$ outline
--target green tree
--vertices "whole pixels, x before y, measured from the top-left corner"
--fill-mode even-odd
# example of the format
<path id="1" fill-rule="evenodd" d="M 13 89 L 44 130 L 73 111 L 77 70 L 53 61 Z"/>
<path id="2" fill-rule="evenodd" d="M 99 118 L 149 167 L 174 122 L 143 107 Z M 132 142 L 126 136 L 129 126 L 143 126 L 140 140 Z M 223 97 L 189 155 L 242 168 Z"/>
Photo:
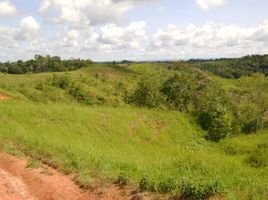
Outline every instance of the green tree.
<path id="1" fill-rule="evenodd" d="M 248 77 L 244 77 L 240 79 L 239 84 L 240 89 L 237 91 L 238 97 L 238 102 L 240 106 L 240 118 L 242 125 L 242 130 L 247 133 L 254 132 L 263 127 L 265 120 L 265 115 L 268 110 L 268 81 L 266 76 L 258 73 Z"/>
<path id="2" fill-rule="evenodd" d="M 161 78 L 158 74 L 153 73 L 149 73 L 141 77 L 141 78 L 138 83 L 138 87 L 137 88 L 132 95 L 130 95 L 129 101 L 141 106 L 151 107 L 151 108 L 160 106 L 163 103 L 164 99 L 163 95 L 160 92 L 160 88 L 162 83 Z"/>
<path id="3" fill-rule="evenodd" d="M 212 80 L 203 72 L 194 68 L 182 67 L 186 65 L 183 63 L 176 63 L 173 68 L 176 72 L 173 76 L 169 78 L 164 82 L 162 86 L 161 91 L 166 97 L 167 103 L 173 107 L 178 108 L 182 112 L 189 112 L 197 108 L 200 101 L 199 100 L 202 95 L 204 90 L 212 84 Z"/>
<path id="4" fill-rule="evenodd" d="M 192 82 L 191 83 L 192 78 L 189 74 L 181 73 L 177 73 L 172 77 L 166 80 L 162 86 L 161 91 L 166 97 L 166 102 L 173 107 L 178 108 L 179 111 L 184 112 L 189 112 L 190 106 L 193 101 L 194 90 L 194 86 Z"/>

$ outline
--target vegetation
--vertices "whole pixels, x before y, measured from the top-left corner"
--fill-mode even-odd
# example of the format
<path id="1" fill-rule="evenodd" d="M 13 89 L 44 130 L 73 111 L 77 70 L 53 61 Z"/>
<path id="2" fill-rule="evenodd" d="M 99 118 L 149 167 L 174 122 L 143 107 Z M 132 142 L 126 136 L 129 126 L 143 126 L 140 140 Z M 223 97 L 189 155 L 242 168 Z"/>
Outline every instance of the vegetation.
<path id="1" fill-rule="evenodd" d="M 247 77 L 243 78 L 239 81 L 238 88 L 232 91 L 230 89 L 230 95 L 214 80 L 203 72 L 193 68 L 185 62 L 178 62 L 169 67 L 170 72 L 164 79 L 162 73 L 155 75 L 149 74 L 145 75 L 139 80 L 137 88 L 130 97 L 128 102 L 134 103 L 139 106 L 156 107 L 161 108 L 165 107 L 168 109 L 177 110 L 181 112 L 192 114 L 197 120 L 202 128 L 207 131 L 206 139 L 218 142 L 221 139 L 229 135 L 241 133 L 239 132 L 250 133 L 255 132 L 262 128 L 267 120 L 266 118 L 267 106 L 267 85 L 268 81 L 264 75 L 256 74 L 251 77 Z"/>
<path id="2" fill-rule="evenodd" d="M 69 71 L 78 69 L 89 65 L 93 62 L 90 60 L 73 59 L 67 60 L 61 60 L 61 58 L 57 56 L 52 56 L 52 57 L 48 55 L 46 56 L 37 55 L 36 54 L 35 59 L 33 59 L 26 61 L 19 60 L 15 62 L 9 62 L 1 63 L 0 61 L 0 72 L 14 74 L 34 73 L 47 72 L 52 72 Z"/>
<path id="3" fill-rule="evenodd" d="M 236 79 L 245 76 L 251 75 L 255 73 L 262 73 L 266 75 L 268 75 L 268 55 L 249 55 L 251 56 L 247 56 L 240 58 L 230 59 L 226 59 L 204 60 L 194 60 L 194 59 L 187 61 L 190 63 L 199 68 L 203 70 L 210 71 L 219 76 L 227 78 L 234 78 Z"/>
<path id="4" fill-rule="evenodd" d="M 267 78 L 261 73 L 244 76 L 237 80 L 230 80 L 205 72 L 186 62 L 166 63 L 130 63 L 126 65 L 92 63 L 74 71 L 42 73 L 31 73 L 16 75 L 0 73 L 0 93 L 11 97 L 11 100 L 0 101 L 0 149 L 18 156 L 25 154 L 32 158 L 28 163 L 28 167 L 37 167 L 40 161 L 56 167 L 66 173 L 74 173 L 76 182 L 85 188 L 92 188 L 97 181 L 115 183 L 121 186 L 130 185 L 140 190 L 172 195 L 174 199 L 206 199 L 216 196 L 228 199 L 266 199 L 268 192 L 268 132 L 266 128 L 267 120 Z"/>

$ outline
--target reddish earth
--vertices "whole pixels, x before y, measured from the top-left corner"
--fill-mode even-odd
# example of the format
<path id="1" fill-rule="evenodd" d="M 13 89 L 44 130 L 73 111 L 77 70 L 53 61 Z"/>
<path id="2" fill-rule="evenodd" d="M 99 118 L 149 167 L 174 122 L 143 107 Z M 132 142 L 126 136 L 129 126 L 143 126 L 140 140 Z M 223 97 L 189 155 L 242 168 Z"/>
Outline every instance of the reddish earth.
<path id="1" fill-rule="evenodd" d="M 7 96 L 0 93 L 0 100 L 6 100 L 11 99 L 11 98 Z M 0 197 L 1 198 L 1 195 Z M 2 199 L 0 199 L 0 200 L 1 200 Z"/>
<path id="2" fill-rule="evenodd" d="M 2 153 L 0 153 L 0 200 L 116 200 L 133 199 L 133 197 L 128 196 L 120 189 L 116 185 L 111 185 L 104 188 L 104 187 L 95 191 L 84 190 L 80 188 L 72 181 L 71 177 L 61 174 L 55 170 L 51 168 L 47 168 L 47 166 L 45 171 L 44 168 L 36 169 L 26 168 L 26 161 L 22 159 L 18 158 Z"/>

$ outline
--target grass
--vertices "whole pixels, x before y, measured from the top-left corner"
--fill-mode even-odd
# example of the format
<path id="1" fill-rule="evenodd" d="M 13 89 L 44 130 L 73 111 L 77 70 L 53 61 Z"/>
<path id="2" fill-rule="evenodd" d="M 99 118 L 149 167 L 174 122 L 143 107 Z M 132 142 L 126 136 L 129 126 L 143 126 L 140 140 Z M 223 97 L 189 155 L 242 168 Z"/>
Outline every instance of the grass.
<path id="1" fill-rule="evenodd" d="M 55 167 L 65 173 L 74 173 L 76 182 L 86 188 L 94 187 L 95 179 L 122 185 L 131 185 L 138 189 L 159 193 L 169 193 L 185 198 L 204 199 L 211 196 L 219 195 L 231 200 L 250 199 L 268 199 L 268 167 L 264 165 L 255 166 L 248 160 L 253 156 L 253 161 L 259 163 L 265 163 L 268 137 L 268 131 L 248 136 L 238 136 L 224 139 L 218 144 L 207 142 L 204 138 L 205 134 L 191 117 L 192 116 L 173 111 L 156 110 L 133 107 L 126 105 L 123 100 L 124 89 L 135 87 L 139 75 L 147 72 L 155 64 L 134 64 L 129 66 L 128 70 L 107 65 L 96 65 L 73 72 L 63 73 L 55 73 L 56 76 L 67 76 L 71 79 L 70 84 L 78 84 L 82 92 L 90 94 L 89 98 L 97 102 L 90 106 L 79 103 L 69 92 L 70 86 L 63 88 L 54 86 L 50 81 L 53 77 L 51 73 L 20 75 L 14 75 L 0 74 L 0 92 L 13 97 L 11 101 L 0 101 L 0 146 L 2 150 L 17 156 L 27 155 L 33 158 L 28 161 L 29 167 L 36 167 L 39 160 Z M 169 72 L 157 65 L 156 69 L 164 73 Z M 230 88 L 233 83 L 227 81 Z M 219 80 L 226 85 L 225 80 Z"/>
<path id="2" fill-rule="evenodd" d="M 176 194 L 182 192 L 185 185 L 189 188 L 204 188 L 217 187 L 224 188 L 225 195 L 230 199 L 243 199 L 244 195 L 251 193 L 256 195 L 256 199 L 264 198 L 267 193 L 268 176 L 267 168 L 260 169 L 251 167 L 244 161 L 244 157 L 236 154 L 226 154 L 223 148 L 225 144 L 234 143 L 236 139 L 230 138 L 223 142 L 222 147 L 208 142 L 203 139 L 203 133 L 190 117 L 177 112 L 170 112 L 142 109 L 130 107 L 116 108 L 101 106 L 73 106 L 61 104 L 51 105 L 35 105 L 31 103 L 1 102 L 0 107 L 1 113 L 0 140 L 2 148 L 7 144 L 14 144 L 25 154 L 57 167 L 65 173 L 77 173 L 77 182 L 83 185 L 92 185 L 92 177 L 96 177 L 113 182 L 119 179 L 134 184 L 139 184 L 142 189 L 160 193 L 171 192 Z M 154 124 L 162 124 L 157 126 Z"/>
<path id="3" fill-rule="evenodd" d="M 69 92 L 70 88 L 62 88 L 56 87 L 51 83 L 55 77 L 58 78 L 64 76 L 69 78 L 69 86 L 75 85 L 80 87 L 83 93 L 86 93 L 91 101 L 97 104 L 118 105 L 124 104 L 123 95 L 126 90 L 135 86 L 137 73 L 131 70 L 124 70 L 108 65 L 94 64 L 89 67 L 80 69 L 76 71 L 70 72 L 46 73 L 34 74 L 18 75 L 0 74 L 0 92 L 16 98 L 16 100 L 27 100 L 35 102 L 50 104 L 54 102 L 69 103 L 77 103 L 73 96 Z"/>

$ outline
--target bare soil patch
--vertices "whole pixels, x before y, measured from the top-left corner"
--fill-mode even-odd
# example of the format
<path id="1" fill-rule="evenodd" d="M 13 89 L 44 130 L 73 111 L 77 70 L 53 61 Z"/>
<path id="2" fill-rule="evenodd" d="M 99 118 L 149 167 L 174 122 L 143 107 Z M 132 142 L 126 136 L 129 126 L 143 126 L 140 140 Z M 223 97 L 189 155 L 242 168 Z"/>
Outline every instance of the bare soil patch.
<path id="1" fill-rule="evenodd" d="M 64 175 L 53 169 L 48 167 L 49 173 L 43 173 L 44 169 L 35 169 L 27 168 L 27 162 L 23 159 L 17 158 L 13 156 L 4 153 L 0 153 L 0 200 L 118 200 L 131 199 L 131 197 L 123 194 L 123 192 L 120 188 L 115 185 L 110 185 L 104 188 L 98 188 L 98 191 L 93 191 L 85 190 L 80 188 L 72 181 L 72 177 Z"/>
<path id="2" fill-rule="evenodd" d="M 0 93 L 0 100 L 8 100 L 12 98 L 10 97 Z"/>

